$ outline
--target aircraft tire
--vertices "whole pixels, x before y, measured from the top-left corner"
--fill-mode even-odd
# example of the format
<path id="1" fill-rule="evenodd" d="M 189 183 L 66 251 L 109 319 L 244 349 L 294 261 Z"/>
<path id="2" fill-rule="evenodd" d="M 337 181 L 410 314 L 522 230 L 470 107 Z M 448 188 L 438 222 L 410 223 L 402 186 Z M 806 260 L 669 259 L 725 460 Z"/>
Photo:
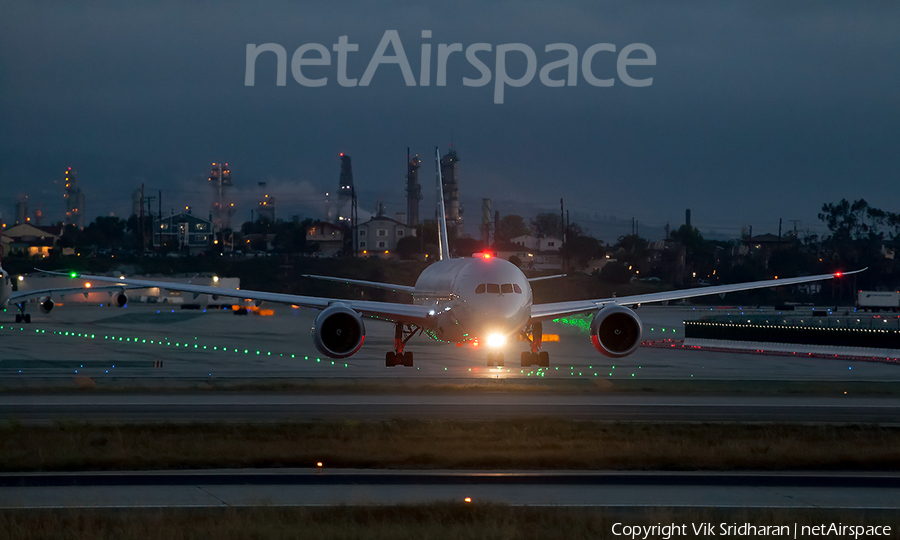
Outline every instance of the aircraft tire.
<path id="1" fill-rule="evenodd" d="M 16 314 L 15 321 L 16 323 L 20 323 L 22 322 L 22 318 L 21 314 Z"/>
<path id="2" fill-rule="evenodd" d="M 550 365 L 549 353 L 545 351 L 541 351 L 538 355 L 538 365 L 542 367 L 549 367 Z"/>
<path id="3" fill-rule="evenodd" d="M 526 351 L 521 353 L 521 366 L 524 367 L 530 367 L 532 364 L 532 353 Z"/>
<path id="4" fill-rule="evenodd" d="M 402 354 L 402 365 L 409 367 L 413 367 L 413 353 L 411 352 L 406 352 Z"/>
<path id="5" fill-rule="evenodd" d="M 25 314 L 24 317 L 24 322 L 27 323 L 31 323 L 31 315 L 29 314 Z"/>
<path id="6" fill-rule="evenodd" d="M 495 359 L 496 364 L 499 368 L 505 365 L 505 359 L 503 353 L 498 353 Z"/>
<path id="7" fill-rule="evenodd" d="M 385 355 L 385 367 L 393 367 L 397 365 L 397 360 L 396 356 L 398 356 L 393 352 L 387 352 Z"/>

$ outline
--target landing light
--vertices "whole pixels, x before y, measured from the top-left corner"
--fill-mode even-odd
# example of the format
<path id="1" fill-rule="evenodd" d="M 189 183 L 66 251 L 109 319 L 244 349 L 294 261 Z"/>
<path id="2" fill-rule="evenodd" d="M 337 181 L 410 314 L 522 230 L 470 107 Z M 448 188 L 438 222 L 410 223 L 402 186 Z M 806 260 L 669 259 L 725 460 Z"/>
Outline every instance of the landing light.
<path id="1" fill-rule="evenodd" d="M 506 338 L 504 335 L 495 333 L 496 334 L 490 334 L 487 338 L 486 342 L 488 346 L 494 348 L 503 346 L 506 342 Z"/>
<path id="2" fill-rule="evenodd" d="M 18 276 L 18 281 L 24 281 L 24 276 L 20 276 L 22 275 Z"/>
<path id="3" fill-rule="evenodd" d="M 85 283 L 85 288 L 89 288 L 91 287 L 91 283 L 87 282 L 89 283 Z"/>

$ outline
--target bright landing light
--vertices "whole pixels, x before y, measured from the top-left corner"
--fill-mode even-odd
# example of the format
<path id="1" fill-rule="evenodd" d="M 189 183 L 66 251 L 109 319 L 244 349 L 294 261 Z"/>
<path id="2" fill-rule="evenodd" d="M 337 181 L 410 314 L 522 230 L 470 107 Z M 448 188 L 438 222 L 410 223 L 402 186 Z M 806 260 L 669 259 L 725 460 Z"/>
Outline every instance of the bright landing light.
<path id="1" fill-rule="evenodd" d="M 501 334 L 498 334 L 490 334 L 487 338 L 486 342 L 488 346 L 494 348 L 499 347 L 504 345 L 506 341 L 506 337 Z"/>

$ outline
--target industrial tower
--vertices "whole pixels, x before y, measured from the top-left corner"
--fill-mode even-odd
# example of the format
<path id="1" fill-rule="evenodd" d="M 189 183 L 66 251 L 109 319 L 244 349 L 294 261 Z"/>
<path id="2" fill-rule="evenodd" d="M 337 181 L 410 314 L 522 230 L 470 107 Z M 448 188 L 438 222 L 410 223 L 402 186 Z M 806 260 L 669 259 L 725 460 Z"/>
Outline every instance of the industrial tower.
<path id="1" fill-rule="evenodd" d="M 65 225 L 73 225 L 79 229 L 84 229 L 84 195 L 82 191 L 78 186 L 77 172 L 68 167 L 64 175 L 64 180 L 65 190 L 64 197 L 66 205 Z"/>
<path id="2" fill-rule="evenodd" d="M 230 169 L 228 163 L 213 163 L 211 172 L 208 181 L 214 191 L 214 200 L 212 208 L 212 217 L 213 225 L 216 231 L 221 231 L 230 227 L 230 221 L 231 217 L 234 212 L 234 204 L 227 200 L 227 193 L 232 184 Z"/>
<path id="3" fill-rule="evenodd" d="M 351 220 L 353 198 L 355 193 L 354 188 L 351 159 L 349 155 L 340 152 L 341 167 L 340 171 L 338 197 L 338 203 L 336 217 L 338 223 Z"/>
<path id="4" fill-rule="evenodd" d="M 409 147 L 408 149 L 407 156 L 407 173 L 406 177 L 407 181 L 407 225 L 413 227 L 418 226 L 419 216 L 419 202 L 422 198 L 421 187 L 418 181 L 418 169 L 422 166 L 417 155 L 410 159 Z"/>
<path id="5" fill-rule="evenodd" d="M 456 150 L 452 146 L 447 154 L 442 157 L 440 162 L 443 187 L 443 193 L 448 230 L 452 236 L 459 236 L 462 230 L 463 222 L 459 199 L 458 170 L 458 163 L 459 159 Z"/>

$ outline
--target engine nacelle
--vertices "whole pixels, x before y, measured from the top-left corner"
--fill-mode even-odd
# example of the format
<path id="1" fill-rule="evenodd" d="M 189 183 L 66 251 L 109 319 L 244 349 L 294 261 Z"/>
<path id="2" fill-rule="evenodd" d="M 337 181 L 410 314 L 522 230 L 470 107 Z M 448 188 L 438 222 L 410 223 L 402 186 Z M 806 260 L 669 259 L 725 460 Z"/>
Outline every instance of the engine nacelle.
<path id="1" fill-rule="evenodd" d="M 126 305 L 128 301 L 127 295 L 123 292 L 122 292 L 115 295 L 115 302 L 117 306 L 121 308 L 126 306 Z"/>
<path id="2" fill-rule="evenodd" d="M 334 304 L 322 311 L 317 317 L 311 330 L 315 346 L 321 353 L 331 358 L 346 358 L 356 353 L 361 347 L 365 338 L 365 327 L 362 319 L 358 313 L 342 304 Z"/>
<path id="3" fill-rule="evenodd" d="M 41 313 L 46 314 L 51 312 L 55 304 L 50 297 L 46 297 L 41 299 L 39 304 Z"/>
<path id="4" fill-rule="evenodd" d="M 596 350 L 607 357 L 618 358 L 625 357 L 635 352 L 640 345 L 642 333 L 642 325 L 640 320 L 632 310 L 626 307 L 618 305 L 608 305 L 594 315 L 590 329 L 592 343 Z"/>

